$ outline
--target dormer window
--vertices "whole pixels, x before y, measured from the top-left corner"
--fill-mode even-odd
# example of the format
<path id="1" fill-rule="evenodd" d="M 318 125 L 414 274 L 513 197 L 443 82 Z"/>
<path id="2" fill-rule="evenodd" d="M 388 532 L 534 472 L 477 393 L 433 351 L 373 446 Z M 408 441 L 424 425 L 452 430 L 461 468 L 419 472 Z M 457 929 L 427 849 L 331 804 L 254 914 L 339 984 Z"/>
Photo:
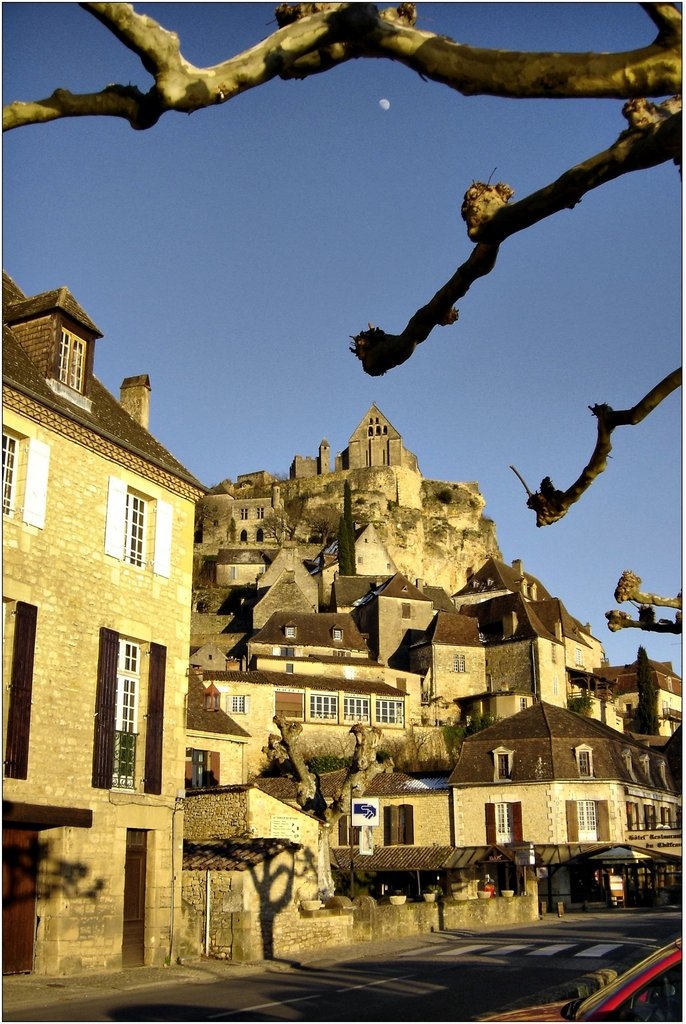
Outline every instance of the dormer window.
<path id="1" fill-rule="evenodd" d="M 640 754 L 641 767 L 649 784 L 652 784 L 652 777 L 651 772 L 650 759 L 647 754 Z"/>
<path id="2" fill-rule="evenodd" d="M 622 752 L 622 758 L 626 769 L 632 779 L 635 779 L 631 750 L 625 749 Z"/>
<path id="3" fill-rule="evenodd" d="M 338 642 L 342 641 L 343 637 L 343 632 L 342 628 L 338 627 L 334 627 L 332 631 L 332 636 L 333 640 Z"/>
<path id="4" fill-rule="evenodd" d="M 212 684 L 205 690 L 204 699 L 204 710 L 209 711 L 216 711 L 220 710 L 220 691 Z"/>
<path id="5" fill-rule="evenodd" d="M 593 767 L 593 751 L 591 747 L 586 745 L 581 745 L 574 750 L 579 776 L 583 778 L 592 778 L 594 774 Z"/>
<path id="6" fill-rule="evenodd" d="M 79 338 L 62 327 L 59 354 L 59 364 L 58 369 L 60 382 L 79 393 L 83 393 L 86 361 L 86 342 Z"/>
<path id="7" fill-rule="evenodd" d="M 512 780 L 514 751 L 500 746 L 491 752 L 493 757 L 494 765 L 494 781 Z"/>
<path id="8" fill-rule="evenodd" d="M 657 764 L 657 768 L 661 784 L 665 789 L 667 787 L 666 770 L 666 766 L 664 761 L 660 760 Z"/>
<path id="9" fill-rule="evenodd" d="M 296 637 L 296 626 L 293 624 L 288 624 L 284 626 L 284 634 L 286 638 L 293 639 Z"/>

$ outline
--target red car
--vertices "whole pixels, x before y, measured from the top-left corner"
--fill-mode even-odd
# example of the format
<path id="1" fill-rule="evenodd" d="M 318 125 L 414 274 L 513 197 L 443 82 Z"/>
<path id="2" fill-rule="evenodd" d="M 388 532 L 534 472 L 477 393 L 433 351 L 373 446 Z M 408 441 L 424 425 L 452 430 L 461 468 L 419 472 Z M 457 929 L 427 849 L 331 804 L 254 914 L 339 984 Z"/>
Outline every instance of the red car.
<path id="1" fill-rule="evenodd" d="M 577 998 L 570 1001 L 533 1006 L 480 1019 L 503 1021 L 656 1021 L 683 1021 L 682 1008 L 682 942 L 679 938 L 667 946 L 656 951 L 617 978 L 610 984 L 587 997 Z"/>

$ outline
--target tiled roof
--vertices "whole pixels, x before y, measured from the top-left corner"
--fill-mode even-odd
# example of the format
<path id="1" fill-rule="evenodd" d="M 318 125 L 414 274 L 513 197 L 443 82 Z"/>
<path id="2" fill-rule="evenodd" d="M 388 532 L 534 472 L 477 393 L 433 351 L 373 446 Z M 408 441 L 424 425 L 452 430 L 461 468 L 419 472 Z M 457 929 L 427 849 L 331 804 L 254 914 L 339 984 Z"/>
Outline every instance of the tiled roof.
<path id="1" fill-rule="evenodd" d="M 462 786 L 485 784 L 507 787 L 508 782 L 494 783 L 494 767 L 492 751 L 502 745 L 514 751 L 511 783 L 579 780 L 579 773 L 574 750 L 581 744 L 587 744 L 593 750 L 593 778 L 619 781 L 628 784 L 658 785 L 657 758 L 646 746 L 596 720 L 541 701 L 466 739 L 463 744 L 458 761 L 450 777 L 450 784 Z M 640 756 L 649 754 L 653 774 L 651 780 L 644 775 Z M 626 749 L 631 750 L 634 774 L 630 773 L 622 754 Z M 674 785 L 667 769 L 667 788 L 673 791 Z"/>
<path id="2" fill-rule="evenodd" d="M 455 607 L 448 593 L 444 588 L 436 586 L 425 585 L 421 588 L 424 595 L 430 599 L 436 611 L 455 612 Z"/>
<path id="3" fill-rule="evenodd" d="M 310 613 L 278 611 L 273 613 L 262 628 L 251 639 L 251 644 L 266 643 L 266 644 L 328 647 L 332 649 L 347 649 L 368 652 L 368 646 L 351 615 L 346 612 Z M 286 637 L 284 631 L 287 625 L 295 627 L 295 637 Z M 334 641 L 333 636 L 334 627 L 342 631 L 342 639 Z"/>
<path id="4" fill-rule="evenodd" d="M 91 379 L 91 412 L 76 406 L 68 400 L 53 392 L 17 340 L 10 328 L 5 327 L 3 331 L 3 384 L 23 393 L 49 408 L 56 410 L 66 418 L 79 423 L 108 440 L 112 440 L 126 450 L 136 454 L 203 492 L 205 488 L 195 477 L 172 456 L 166 448 L 128 414 L 114 397 L 94 375 Z"/>
<path id="5" fill-rule="evenodd" d="M 470 605 L 461 605 L 460 614 L 474 617 L 478 621 L 479 631 L 483 634 L 485 642 L 500 642 L 504 639 L 513 641 L 531 639 L 539 636 L 551 641 L 555 641 L 555 635 L 541 620 L 537 614 L 533 605 L 525 600 L 517 593 L 509 593 Z M 517 619 L 515 631 L 506 636 L 504 632 L 504 623 L 514 613 Z"/>
<path id="6" fill-rule="evenodd" d="M 462 851 L 450 846 L 432 846 L 426 847 L 397 845 L 378 847 L 372 855 L 361 855 L 354 851 L 353 859 L 355 869 L 362 872 L 379 871 L 398 871 L 443 870 L 455 867 Z M 340 870 L 346 872 L 350 870 L 350 847 L 334 847 L 332 851 L 332 857 Z"/>
<path id="7" fill-rule="evenodd" d="M 476 593 L 484 593 L 506 589 L 514 593 L 520 592 L 521 586 L 519 581 L 522 575 L 526 579 L 530 592 L 533 584 L 539 599 L 548 599 L 552 596 L 537 578 L 526 572 L 521 573 L 495 558 L 489 558 L 470 578 L 462 589 L 456 592 L 455 597 L 463 596 L 467 597 Z"/>
<path id="8" fill-rule="evenodd" d="M 283 776 L 260 776 L 253 779 L 253 784 L 263 792 L 277 799 L 287 802 L 295 801 L 297 794 L 297 785 L 294 778 Z M 325 799 L 332 799 L 338 794 L 347 774 L 346 769 L 342 769 L 334 772 L 323 773 L 320 777 L 321 792 Z"/>
<path id="9" fill-rule="evenodd" d="M 17 298 L 12 301 L 7 302 L 3 311 L 4 319 L 7 324 L 13 324 L 58 309 L 66 313 L 74 320 L 87 328 L 99 337 L 103 337 L 102 333 L 83 309 L 66 287 L 62 287 L 31 297 Z"/>
<path id="10" fill-rule="evenodd" d="M 251 735 L 221 709 L 209 711 L 204 709 L 204 701 L 206 689 L 196 672 L 190 670 L 189 675 L 186 726 L 188 730 L 192 730 L 219 735 L 247 738 Z"/>
<path id="11" fill-rule="evenodd" d="M 378 576 L 337 576 L 332 585 L 332 595 L 337 607 L 351 607 L 357 601 L 361 599 L 374 588 L 378 585 Z"/>
<path id="12" fill-rule="evenodd" d="M 313 689 L 351 693 L 374 694 L 401 699 L 405 694 L 389 684 L 379 681 L 352 680 L 327 676 L 301 675 L 263 670 L 249 671 L 203 671 L 204 682 L 214 681 L 238 686 L 242 683 L 248 683 L 275 687 L 281 689 Z"/>
<path id="13" fill-rule="evenodd" d="M 364 791 L 366 796 L 389 796 L 410 794 L 419 795 L 443 791 L 449 792 L 448 772 L 443 773 L 410 775 L 402 772 L 379 772 Z M 255 786 L 272 796 L 285 801 L 296 800 L 296 781 L 289 777 L 277 777 L 261 776 L 253 780 Z M 337 771 L 324 773 L 320 777 L 321 791 L 325 798 L 331 799 L 339 792 L 346 776 L 346 769 L 341 769 Z"/>
<path id="14" fill-rule="evenodd" d="M 454 609 L 450 611 L 439 611 L 434 618 L 427 629 L 424 638 L 418 642 L 419 644 L 430 643 L 452 646 L 482 646 L 479 634 L 479 625 L 475 616 L 459 614 Z"/>
<path id="15" fill-rule="evenodd" d="M 285 851 L 295 851 L 300 848 L 299 844 L 285 839 L 257 838 L 236 838 L 206 842 L 191 842 L 184 839 L 183 870 L 208 870 L 239 871 L 248 870 Z"/>

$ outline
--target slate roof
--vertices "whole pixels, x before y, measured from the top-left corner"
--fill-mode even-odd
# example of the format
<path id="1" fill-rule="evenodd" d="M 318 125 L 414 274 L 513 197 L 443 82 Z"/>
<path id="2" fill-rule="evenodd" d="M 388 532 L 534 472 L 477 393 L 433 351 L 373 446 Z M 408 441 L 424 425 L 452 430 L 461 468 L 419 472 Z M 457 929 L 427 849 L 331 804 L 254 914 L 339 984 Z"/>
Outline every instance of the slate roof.
<path id="1" fill-rule="evenodd" d="M 587 743 L 592 749 L 594 779 L 619 781 L 628 785 L 635 784 L 660 787 L 657 763 L 661 758 L 644 745 L 596 720 L 541 701 L 466 739 L 463 744 L 458 761 L 450 777 L 450 784 L 455 786 L 492 785 L 507 787 L 508 782 L 494 782 L 493 750 L 502 745 L 513 751 L 511 783 L 540 783 L 550 781 L 579 780 L 579 775 L 574 748 Z M 652 778 L 647 778 L 639 756 L 647 754 L 652 768 Z M 629 770 L 622 755 L 627 748 L 632 754 L 633 776 Z M 668 766 L 666 771 L 667 787 L 671 792 L 675 789 Z"/>
<path id="2" fill-rule="evenodd" d="M 421 588 L 424 595 L 430 599 L 436 611 L 453 612 L 457 611 L 447 591 L 443 587 L 425 585 Z"/>
<path id="3" fill-rule="evenodd" d="M 249 738 L 251 734 L 239 725 L 225 712 L 221 709 L 209 711 L 204 709 L 204 700 L 206 688 L 197 673 L 191 670 L 189 676 L 186 723 L 186 729 L 215 734 L 219 736 Z"/>
<path id="4" fill-rule="evenodd" d="M 382 597 L 403 600 L 422 601 L 431 603 L 431 598 L 427 596 L 406 578 L 403 574 L 398 572 L 388 578 L 355 603 L 357 607 Z"/>
<path id="5" fill-rule="evenodd" d="M 260 644 L 328 647 L 333 650 L 346 649 L 368 653 L 367 644 L 350 614 L 346 612 L 305 613 L 278 611 L 273 613 L 262 628 L 250 638 L 251 645 Z M 295 626 L 296 633 L 295 637 L 286 637 L 284 631 L 287 625 Z M 335 627 L 342 631 L 342 639 L 334 641 L 332 633 Z"/>
<path id="6" fill-rule="evenodd" d="M 380 584 L 378 576 L 339 576 L 332 583 L 332 597 L 336 606 L 351 607 Z"/>
<path id="7" fill-rule="evenodd" d="M 233 838 L 204 842 L 191 842 L 184 839 L 183 854 L 183 870 L 244 871 L 256 866 L 285 851 L 297 851 L 301 845 L 290 840 L 266 838 Z"/>
<path id="8" fill-rule="evenodd" d="M 6 300 L 3 315 L 4 321 L 8 324 L 17 323 L 58 309 L 66 313 L 74 320 L 87 328 L 98 336 L 103 338 L 103 334 L 86 313 L 67 288 L 63 286 L 31 297 L 25 297 L 16 284 L 10 278 L 11 284 L 4 289 Z"/>
<path id="9" fill-rule="evenodd" d="M 301 675 L 264 670 L 245 671 L 229 670 L 203 671 L 203 679 L 206 683 L 211 681 L 237 685 L 247 683 L 275 687 L 281 689 L 315 689 L 329 692 L 338 691 L 349 693 L 372 694 L 400 699 L 407 695 L 389 684 L 379 681 L 371 681 L 337 678 L 331 676 Z"/>
<path id="10" fill-rule="evenodd" d="M 206 488 L 151 434 L 130 415 L 96 377 L 92 375 L 90 392 L 91 408 L 90 413 L 54 392 L 19 343 L 10 327 L 3 326 L 3 384 L 21 392 L 72 421 L 76 422 L 169 473 L 204 493 Z M 9 303 L 9 316 L 18 320 L 18 310 L 27 315 L 30 309 L 54 308 L 57 300 L 67 306 L 72 302 L 78 306 L 63 288 L 28 300 Z M 87 315 L 81 311 L 78 318 L 83 322 Z"/>
<path id="11" fill-rule="evenodd" d="M 532 639 L 539 637 L 555 642 L 556 638 L 554 633 L 539 617 L 533 604 L 526 601 L 519 593 L 511 593 L 470 605 L 462 605 L 459 614 L 475 618 L 485 643 L 493 642 L 500 643 L 504 640 L 514 641 Z M 504 624 L 514 612 L 517 618 L 516 628 L 512 634 L 504 634 Z"/>

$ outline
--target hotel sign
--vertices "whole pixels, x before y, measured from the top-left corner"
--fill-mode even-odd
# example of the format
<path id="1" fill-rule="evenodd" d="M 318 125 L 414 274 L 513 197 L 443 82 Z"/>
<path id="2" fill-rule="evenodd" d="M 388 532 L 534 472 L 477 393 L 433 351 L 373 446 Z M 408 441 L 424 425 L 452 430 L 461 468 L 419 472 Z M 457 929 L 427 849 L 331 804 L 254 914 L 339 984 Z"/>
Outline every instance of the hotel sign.
<path id="1" fill-rule="evenodd" d="M 627 832 L 626 841 L 647 851 L 655 851 L 680 856 L 682 851 L 682 829 L 657 829 L 653 831 L 645 831 Z"/>

